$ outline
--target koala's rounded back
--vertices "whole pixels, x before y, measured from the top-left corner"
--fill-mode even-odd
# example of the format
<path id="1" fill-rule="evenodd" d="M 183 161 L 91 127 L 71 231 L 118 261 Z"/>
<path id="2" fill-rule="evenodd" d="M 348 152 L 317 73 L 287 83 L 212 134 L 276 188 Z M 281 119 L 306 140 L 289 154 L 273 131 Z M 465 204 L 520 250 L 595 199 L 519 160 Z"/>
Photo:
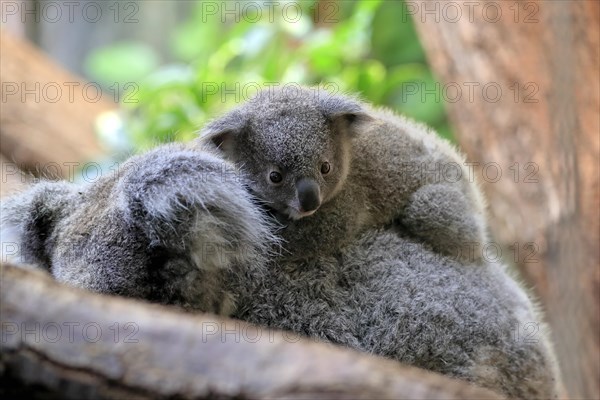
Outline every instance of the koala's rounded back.
<path id="1" fill-rule="evenodd" d="M 559 376 L 543 322 L 526 294 L 498 263 L 466 267 L 458 261 L 435 253 L 419 242 L 391 228 L 368 231 L 335 255 L 314 257 L 309 260 L 277 263 L 259 286 L 243 282 L 249 292 L 239 302 L 244 305 L 234 316 L 251 322 L 293 331 L 311 337 L 394 359 L 403 363 L 464 379 L 512 398 L 555 398 Z"/>

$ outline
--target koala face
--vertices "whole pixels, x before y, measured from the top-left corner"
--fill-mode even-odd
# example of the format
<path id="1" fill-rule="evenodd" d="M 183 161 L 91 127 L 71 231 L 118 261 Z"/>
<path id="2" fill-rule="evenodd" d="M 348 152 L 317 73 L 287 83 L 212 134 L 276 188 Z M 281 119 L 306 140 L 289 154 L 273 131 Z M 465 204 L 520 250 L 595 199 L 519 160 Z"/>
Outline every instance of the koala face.
<path id="1" fill-rule="evenodd" d="M 310 113 L 304 112 L 301 119 L 296 115 L 277 115 L 273 118 L 263 118 L 252 121 L 238 139 L 234 149 L 235 157 L 249 174 L 251 190 L 272 208 L 292 219 L 298 219 L 311 215 L 317 211 L 321 205 L 329 200 L 341 189 L 348 173 L 350 161 L 349 138 L 333 129 L 323 116 L 316 112 Z"/>
<path id="2" fill-rule="evenodd" d="M 252 192 L 274 210 L 292 219 L 299 219 L 313 214 L 325 203 L 335 196 L 344 185 L 350 166 L 350 150 L 354 124 L 360 112 L 359 104 L 346 98 L 333 98 L 325 93 L 319 96 L 313 92 L 303 91 L 293 96 L 280 92 L 259 95 L 248 103 L 209 125 L 203 133 L 204 139 L 212 143 L 228 158 L 236 163 L 248 176 L 248 183 Z"/>

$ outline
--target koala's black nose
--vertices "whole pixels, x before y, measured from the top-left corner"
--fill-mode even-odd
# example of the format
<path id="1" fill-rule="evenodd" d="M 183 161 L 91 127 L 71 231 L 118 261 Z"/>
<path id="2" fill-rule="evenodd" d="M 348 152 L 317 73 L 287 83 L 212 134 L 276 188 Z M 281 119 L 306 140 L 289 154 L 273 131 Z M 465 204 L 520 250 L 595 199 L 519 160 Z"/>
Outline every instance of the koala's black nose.
<path id="1" fill-rule="evenodd" d="M 319 186 L 316 181 L 308 178 L 304 178 L 297 181 L 296 186 L 301 212 L 309 212 L 317 209 L 320 205 L 320 191 Z"/>

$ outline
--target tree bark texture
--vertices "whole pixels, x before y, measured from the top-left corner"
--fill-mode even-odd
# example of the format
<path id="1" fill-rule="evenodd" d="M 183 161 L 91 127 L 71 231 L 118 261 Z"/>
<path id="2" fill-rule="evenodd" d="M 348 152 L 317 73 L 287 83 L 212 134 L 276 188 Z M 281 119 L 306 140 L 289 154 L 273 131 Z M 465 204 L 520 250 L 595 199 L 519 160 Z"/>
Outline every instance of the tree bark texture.
<path id="1" fill-rule="evenodd" d="M 600 398 L 600 294 L 599 159 L 600 68 L 599 57 L 600 2 L 594 1 L 495 1 L 490 2 L 452 2 L 460 7 L 460 15 L 442 2 L 407 3 L 407 13 L 412 14 L 432 66 L 446 91 L 447 107 L 458 141 L 470 160 L 480 164 L 474 169 L 487 195 L 493 237 L 519 269 L 540 298 L 547 314 L 569 398 Z M 456 101 L 456 87 L 462 88 L 462 97 Z"/>
<path id="2" fill-rule="evenodd" d="M 147 398 L 164 397 L 187 398 L 244 398 L 311 399 L 315 398 L 358 399 L 447 399 L 456 398 L 473 399 L 500 398 L 489 391 L 430 372 L 400 365 L 396 362 L 301 338 L 295 335 L 208 315 L 186 314 L 172 308 L 126 299 L 97 294 L 61 285 L 42 272 L 3 264 L 1 289 L 2 347 L 0 362 L 2 389 L 5 395 L 29 393 L 50 398 Z"/>
<path id="3" fill-rule="evenodd" d="M 10 161 L 15 163 L 22 169 L 56 178 L 67 178 L 69 172 L 76 168 L 76 164 L 98 159 L 105 152 L 96 139 L 94 126 L 97 116 L 103 112 L 116 109 L 116 105 L 107 99 L 107 95 L 99 91 L 99 85 L 87 83 L 72 75 L 56 64 L 28 42 L 15 38 L 3 29 L 0 33 L 0 82 L 2 86 L 0 116 L 0 153 Z"/>

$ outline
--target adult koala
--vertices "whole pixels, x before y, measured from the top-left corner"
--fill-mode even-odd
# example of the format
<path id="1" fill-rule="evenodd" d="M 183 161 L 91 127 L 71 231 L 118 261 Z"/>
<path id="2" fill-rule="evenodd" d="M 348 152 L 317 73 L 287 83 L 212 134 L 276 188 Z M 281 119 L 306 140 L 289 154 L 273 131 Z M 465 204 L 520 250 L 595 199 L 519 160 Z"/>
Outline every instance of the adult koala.
<path id="1" fill-rule="evenodd" d="M 320 339 L 466 380 L 513 398 L 555 398 L 558 372 L 539 314 L 522 288 L 512 279 L 502 265 L 487 263 L 465 265 L 449 256 L 442 255 L 393 226 L 368 230 L 337 251 L 292 261 L 275 253 L 278 247 L 277 225 L 258 201 L 249 193 L 236 167 L 210 151 L 196 145 L 166 145 L 129 160 L 117 173 L 86 185 L 51 182 L 37 184 L 25 192 L 1 202 L 3 250 L 11 240 L 19 250 L 12 258 L 47 269 L 57 280 L 95 291 L 144 299 L 196 311 L 212 312 L 275 328 L 285 329 Z"/>
<path id="2" fill-rule="evenodd" d="M 3 259 L 42 267 L 50 272 L 56 280 L 101 293 L 109 293 L 180 306 L 185 309 L 230 315 L 234 297 L 228 293 L 223 281 L 236 274 L 259 276 L 266 270 L 267 257 L 277 239 L 273 236 L 271 223 L 239 181 L 232 165 L 208 152 L 193 150 L 177 143 L 157 148 L 145 154 L 131 158 L 116 172 L 84 185 L 61 182 L 41 182 L 19 195 L 3 200 L 1 206 Z"/>

